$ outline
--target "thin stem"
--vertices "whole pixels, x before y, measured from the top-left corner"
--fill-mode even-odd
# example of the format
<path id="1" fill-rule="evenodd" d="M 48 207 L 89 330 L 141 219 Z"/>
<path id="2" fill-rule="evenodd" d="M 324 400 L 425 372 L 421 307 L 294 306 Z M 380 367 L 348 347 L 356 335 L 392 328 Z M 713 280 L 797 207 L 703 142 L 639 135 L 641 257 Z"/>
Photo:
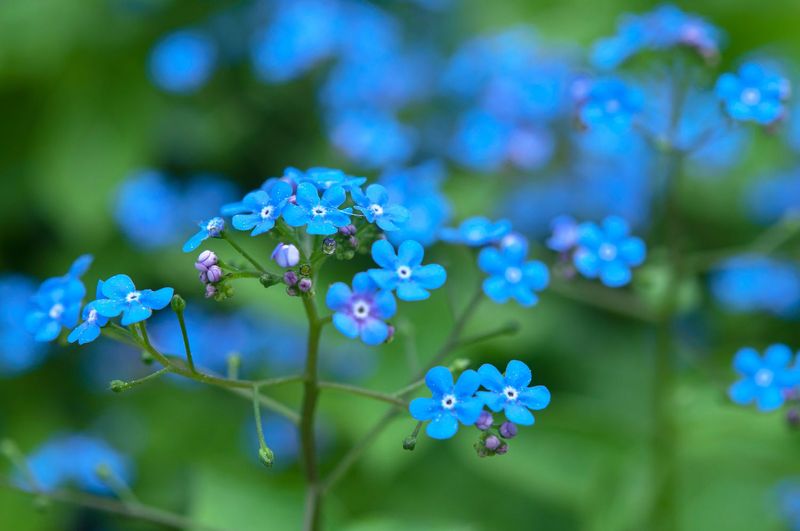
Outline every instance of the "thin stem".
<path id="1" fill-rule="evenodd" d="M 256 269 L 262 273 L 267 273 L 266 269 L 240 246 L 224 231 L 221 234 L 221 238 L 228 242 L 231 247 L 239 253 L 243 257 L 253 265 Z"/>
<path id="2" fill-rule="evenodd" d="M 300 417 L 297 412 L 296 412 L 287 406 L 269 397 L 260 394 L 258 399 L 261 406 L 270 410 L 284 417 L 293 423 L 297 425 L 300 423 Z M 225 388 L 230 392 L 244 398 L 251 399 L 251 393 L 244 389 L 234 388 Z"/>
<path id="3" fill-rule="evenodd" d="M 478 343 L 486 341 L 507 335 L 511 335 L 516 334 L 520 328 L 519 322 L 513 321 L 495 329 L 481 334 L 474 335 L 460 340 L 454 344 L 453 349 L 458 349 Z"/>
<path id="4" fill-rule="evenodd" d="M 550 286 L 548 292 L 588 305 L 593 306 L 626 317 L 651 323 L 658 322 L 658 317 L 642 303 L 640 299 L 618 290 L 611 290 L 586 282 L 567 282 L 553 281 Z"/>
<path id="5" fill-rule="evenodd" d="M 237 271 L 230 273 L 226 274 L 224 278 L 230 280 L 238 279 L 243 278 L 254 278 L 258 279 L 262 277 L 264 273 L 257 271 Z"/>
<path id="6" fill-rule="evenodd" d="M 376 391 L 347 384 L 335 382 L 321 381 L 318 383 L 318 387 L 328 389 L 338 390 L 352 394 L 362 396 L 389 403 L 401 407 L 407 406 L 407 402 L 404 400 L 395 396 Z"/>
<path id="7" fill-rule="evenodd" d="M 128 381 L 115 380 L 110 385 L 111 390 L 115 392 L 122 392 L 146 383 L 151 380 L 155 379 L 173 370 L 171 366 L 167 366 L 156 371 L 141 378 Z"/>
<path id="8" fill-rule="evenodd" d="M 260 400 L 259 388 L 257 385 L 253 385 L 252 391 L 254 416 L 255 420 L 259 445 L 259 457 L 266 466 L 272 466 L 274 460 L 274 456 L 272 450 L 268 446 L 265 440 L 262 425 L 262 421 L 260 407 Z"/>
<path id="9" fill-rule="evenodd" d="M 96 472 L 98 476 L 121 501 L 127 505 L 133 506 L 140 505 L 139 500 L 131 489 L 122 479 L 117 476 L 111 468 L 106 465 L 101 465 Z"/>
<path id="10" fill-rule="evenodd" d="M 184 344 L 187 361 L 189 368 L 192 373 L 197 373 L 194 363 L 191 350 L 190 343 L 184 317 L 184 310 L 175 310 L 179 323 Z"/>
<path id="11" fill-rule="evenodd" d="M 278 386 L 283 384 L 303 381 L 305 378 L 305 376 L 301 374 L 291 375 L 286 376 L 260 380 L 254 381 L 253 385 L 259 388 L 268 387 Z"/>

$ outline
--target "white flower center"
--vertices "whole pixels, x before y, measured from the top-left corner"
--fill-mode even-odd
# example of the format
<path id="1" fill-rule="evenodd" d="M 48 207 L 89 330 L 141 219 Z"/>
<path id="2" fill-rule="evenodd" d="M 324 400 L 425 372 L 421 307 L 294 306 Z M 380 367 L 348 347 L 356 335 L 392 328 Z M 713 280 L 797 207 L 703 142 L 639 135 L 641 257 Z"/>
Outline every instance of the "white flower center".
<path id="1" fill-rule="evenodd" d="M 55 303 L 51 308 L 48 313 L 49 317 L 52 319 L 59 319 L 62 315 L 64 313 L 65 309 L 64 305 L 60 303 Z"/>
<path id="2" fill-rule="evenodd" d="M 615 259 L 617 255 L 617 248 L 614 244 L 604 243 L 599 246 L 598 253 L 599 257 L 603 260 L 610 261 Z"/>
<path id="3" fill-rule="evenodd" d="M 266 219 L 271 217 L 273 212 L 273 206 L 269 205 L 262 208 L 260 215 L 262 219 Z"/>
<path id="4" fill-rule="evenodd" d="M 741 101 L 747 105 L 753 106 L 760 103 L 762 97 L 761 93 L 758 89 L 754 88 L 748 88 L 743 90 L 741 96 Z"/>
<path id="5" fill-rule="evenodd" d="M 97 320 L 98 316 L 97 310 L 93 309 L 91 309 L 86 319 L 87 323 L 93 323 Z"/>
<path id="6" fill-rule="evenodd" d="M 605 104 L 605 109 L 607 113 L 615 113 L 619 111 L 621 107 L 619 100 L 615 99 L 609 99 Z"/>
<path id="7" fill-rule="evenodd" d="M 519 393 L 516 389 L 510 386 L 508 386 L 503 389 L 503 393 L 507 398 L 507 399 L 512 401 L 517 399 Z"/>
<path id="8" fill-rule="evenodd" d="M 383 207 L 377 204 L 371 204 L 369 208 L 374 215 L 377 216 L 382 216 L 384 212 Z"/>
<path id="9" fill-rule="evenodd" d="M 767 369 L 759 369 L 754 376 L 754 380 L 757 385 L 761 387 L 767 387 L 771 385 L 774 379 L 774 374 L 771 370 Z"/>
<path id="10" fill-rule="evenodd" d="M 215 219 L 210 220 L 205 229 L 210 232 L 216 232 L 221 231 L 224 225 L 224 222 L 217 218 L 213 218 Z"/>
<path id="11" fill-rule="evenodd" d="M 364 300 L 358 300 L 353 306 L 352 311 L 354 316 L 358 319 L 363 319 L 369 316 L 370 310 L 370 306 Z"/>
<path id="12" fill-rule="evenodd" d="M 326 208 L 320 205 L 318 205 L 312 209 L 312 214 L 315 216 L 324 216 L 327 212 Z"/>
<path id="13" fill-rule="evenodd" d="M 141 294 L 141 293 L 137 291 L 133 291 L 133 292 L 128 293 L 125 298 L 125 301 L 129 303 L 139 301 Z"/>
<path id="14" fill-rule="evenodd" d="M 411 269 L 407 266 L 403 265 L 403 266 L 398 267 L 396 271 L 397 274 L 400 279 L 405 280 L 411 277 L 412 273 Z"/>
<path id="15" fill-rule="evenodd" d="M 522 278 L 522 272 L 519 268 L 515 267 L 508 267 L 505 272 L 505 279 L 510 283 L 514 284 L 519 282 Z"/>
<path id="16" fill-rule="evenodd" d="M 442 397 L 441 403 L 442 407 L 447 410 L 450 410 L 454 408 L 457 402 L 455 395 L 449 394 Z"/>

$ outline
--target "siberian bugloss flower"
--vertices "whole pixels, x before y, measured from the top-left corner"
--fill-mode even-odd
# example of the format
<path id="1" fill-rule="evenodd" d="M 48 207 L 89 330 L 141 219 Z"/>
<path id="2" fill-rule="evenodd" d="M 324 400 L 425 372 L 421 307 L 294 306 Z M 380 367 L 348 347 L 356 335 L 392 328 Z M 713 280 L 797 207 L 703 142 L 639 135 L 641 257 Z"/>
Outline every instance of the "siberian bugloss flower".
<path id="1" fill-rule="evenodd" d="M 774 344 L 766 349 L 762 358 L 755 349 L 747 347 L 738 351 L 734 358 L 733 363 L 734 369 L 744 377 L 729 388 L 729 396 L 736 403 L 742 405 L 748 405 L 754 402 L 760 411 L 772 411 L 782 406 L 785 401 L 785 393 L 800 384 L 800 369 L 795 365 L 790 366 L 793 358 L 793 353 L 786 345 Z"/>
<path id="2" fill-rule="evenodd" d="M 445 269 L 437 264 L 421 265 L 424 255 L 424 248 L 418 242 L 411 240 L 404 241 L 398 248 L 397 254 L 391 243 L 386 240 L 377 240 L 372 247 L 372 259 L 383 269 L 370 269 L 368 273 L 378 286 L 386 290 L 396 290 L 398 298 L 405 301 L 417 301 L 429 298 L 430 294 L 428 290 L 437 289 L 445 283 L 447 275 Z"/>
<path id="3" fill-rule="evenodd" d="M 342 210 L 338 209 L 346 199 L 345 190 L 340 186 L 333 186 L 325 190 L 321 198 L 314 184 L 305 181 L 297 186 L 296 204 L 287 204 L 283 213 L 285 221 L 291 226 L 296 227 L 306 225 L 308 234 L 330 235 L 336 233 L 338 228 L 349 224 L 351 212 L 349 208 Z"/>
<path id="4" fill-rule="evenodd" d="M 338 186 L 347 191 L 351 191 L 365 183 L 367 179 L 364 177 L 356 177 L 346 174 L 342 170 L 323 167 L 314 167 L 309 169 L 304 172 L 295 168 L 290 167 L 285 169 L 283 178 L 293 183 L 298 186 L 303 183 L 309 183 L 315 186 L 318 191 L 323 192 L 334 187 Z"/>
<path id="5" fill-rule="evenodd" d="M 371 223 L 376 223 L 378 227 L 385 231 L 393 231 L 397 230 L 403 226 L 409 218 L 408 210 L 404 207 L 396 204 L 390 204 L 388 191 L 381 184 L 373 184 L 368 186 L 365 193 L 358 189 L 354 189 L 351 193 L 353 199 L 356 204 L 355 209 L 362 212 L 367 221 Z"/>
<path id="6" fill-rule="evenodd" d="M 280 242 L 275 248 L 271 256 L 271 257 L 279 266 L 284 268 L 293 267 L 299 263 L 300 257 L 299 249 L 294 244 L 287 244 Z"/>
<path id="7" fill-rule="evenodd" d="M 504 303 L 513 297 L 521 306 L 533 306 L 539 300 L 535 292 L 543 290 L 549 284 L 549 271 L 543 263 L 534 260 L 526 262 L 527 248 L 527 243 L 524 239 L 516 237 L 510 238 L 506 236 L 507 244 L 501 244 L 500 248 L 488 247 L 481 251 L 478 258 L 478 264 L 481 270 L 491 275 L 483 281 L 483 291 L 492 300 L 499 303 Z"/>
<path id="8" fill-rule="evenodd" d="M 507 365 L 505 375 L 501 375 L 497 368 L 490 364 L 483 364 L 478 371 L 481 383 L 489 391 L 482 391 L 477 393 L 488 408 L 495 412 L 504 411 L 507 419 L 514 423 L 527 426 L 534 424 L 534 415 L 528 410 L 540 410 L 546 408 L 549 404 L 551 396 L 549 390 L 543 386 L 529 387 L 532 377 L 530 369 L 525 363 L 517 360 L 512 360 Z"/>
<path id="9" fill-rule="evenodd" d="M 24 317 L 25 327 L 29 333 L 33 334 L 36 341 L 51 341 L 57 338 L 61 331 L 62 327 L 71 328 L 75 326 L 79 317 L 82 299 L 86 295 L 86 290 L 80 278 L 88 269 L 93 259 L 90 255 L 83 255 L 74 262 L 66 275 L 48 279 L 42 283 L 32 298 L 32 308 Z"/>
<path id="10" fill-rule="evenodd" d="M 68 342 L 71 343 L 77 342 L 81 345 L 91 342 L 98 338 L 101 332 L 101 328 L 107 324 L 108 319 L 98 313 L 96 306 L 96 300 L 89 303 L 83 308 L 82 317 L 84 321 L 72 330 L 68 337 Z M 96 298 L 100 299 L 104 298 L 102 291 L 103 281 L 98 281 L 96 292 Z"/>
<path id="11" fill-rule="evenodd" d="M 269 191 L 259 190 L 248 193 L 244 198 L 241 204 L 242 212 L 235 215 L 232 220 L 232 224 L 237 230 L 248 231 L 252 229 L 251 236 L 255 236 L 267 232 L 273 228 L 293 192 L 291 185 L 282 181 L 276 181 Z"/>
<path id="12" fill-rule="evenodd" d="M 183 252 L 190 252 L 196 249 L 204 241 L 209 238 L 219 238 L 225 227 L 225 221 L 220 217 L 215 217 L 208 220 L 200 222 L 198 225 L 200 230 L 188 240 L 187 240 L 182 248 Z"/>
<path id="13" fill-rule="evenodd" d="M 563 215 L 553 219 L 550 225 L 552 230 L 552 234 L 546 243 L 547 247 L 557 252 L 566 253 L 573 249 L 578 242 L 579 230 L 579 224 L 571 216 Z"/>
<path id="14" fill-rule="evenodd" d="M 626 132 L 631 128 L 634 117 L 642 111 L 644 107 L 643 94 L 637 89 L 629 86 L 617 78 L 608 78 L 592 81 L 578 102 L 580 121 L 588 128 L 606 128 L 618 133 Z"/>
<path id="15" fill-rule="evenodd" d="M 728 114 L 737 121 L 750 121 L 765 125 L 771 124 L 782 118 L 786 111 L 784 105 L 790 94 L 790 82 L 781 76 L 756 63 L 745 63 L 740 67 L 738 74 L 724 73 L 717 81 L 715 90 L 718 97 L 722 102 Z"/>
<path id="16" fill-rule="evenodd" d="M 588 278 L 600 278 L 601 282 L 609 287 L 620 287 L 630 282 L 632 274 L 631 268 L 641 265 L 644 261 L 646 254 L 646 248 L 644 243 L 640 238 L 629 236 L 629 227 L 626 221 L 616 216 L 610 216 L 604 219 L 601 227 L 592 222 L 582 223 L 579 228 L 578 246 L 573 256 L 573 262 L 579 272 Z"/>
<path id="17" fill-rule="evenodd" d="M 174 293 L 173 288 L 163 288 L 155 291 L 151 290 L 137 290 L 132 280 L 127 275 L 118 274 L 103 282 L 101 290 L 102 294 L 105 298 L 94 301 L 94 307 L 99 315 L 108 318 L 116 317 L 122 314 L 121 325 L 126 326 L 148 319 L 151 315 L 153 310 L 160 310 L 169 305 Z"/>
<path id="18" fill-rule="evenodd" d="M 453 436 L 458 430 L 458 421 L 467 426 L 475 424 L 479 417 L 483 407 L 483 402 L 474 395 L 480 385 L 480 376 L 473 370 L 467 370 L 462 373 L 454 385 L 451 371 L 441 365 L 428 370 L 425 381 L 432 394 L 432 398 L 416 398 L 409 404 L 409 410 L 413 418 L 419 421 L 430 421 L 426 428 L 426 433 L 431 437 L 437 439 L 447 439 Z"/>
<path id="19" fill-rule="evenodd" d="M 458 228 L 446 228 L 442 229 L 440 236 L 442 240 L 451 243 L 477 247 L 497 242 L 511 231 L 511 221 L 504 219 L 493 222 L 485 217 L 477 216 L 466 219 L 460 224 Z"/>
<path id="20" fill-rule="evenodd" d="M 360 337 L 363 342 L 369 345 L 377 345 L 383 343 L 389 337 L 390 329 L 385 321 L 396 314 L 396 302 L 391 292 L 383 290 L 371 279 L 369 274 L 362 272 L 354 275 L 352 289 L 342 282 L 338 282 L 331 285 L 326 296 L 326 303 L 329 309 L 335 312 L 332 318 L 333 325 L 344 335 L 350 338 Z"/>

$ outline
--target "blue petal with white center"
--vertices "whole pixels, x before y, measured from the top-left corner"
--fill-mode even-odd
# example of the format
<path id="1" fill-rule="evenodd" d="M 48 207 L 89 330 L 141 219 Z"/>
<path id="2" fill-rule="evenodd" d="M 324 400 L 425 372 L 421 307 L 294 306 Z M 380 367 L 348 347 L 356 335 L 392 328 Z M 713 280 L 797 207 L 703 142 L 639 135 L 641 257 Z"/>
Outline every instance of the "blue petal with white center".
<path id="1" fill-rule="evenodd" d="M 378 345 L 384 342 L 389 338 L 390 330 L 386 320 L 394 316 L 396 312 L 396 301 L 391 292 L 380 289 L 367 273 L 361 272 L 354 276 L 351 288 L 342 282 L 338 282 L 331 285 L 326 296 L 326 304 L 334 313 L 332 319 L 334 327 L 345 336 L 352 339 L 359 338 L 367 345 Z"/>
<path id="2" fill-rule="evenodd" d="M 739 350 L 736 354 L 733 361 L 733 367 L 743 377 L 729 388 L 728 393 L 732 401 L 740 405 L 747 405 L 755 403 L 758 409 L 765 412 L 772 411 L 781 407 L 784 403 L 788 392 L 800 385 L 800 369 L 797 362 L 792 363 L 795 356 L 788 346 L 781 344 L 773 344 L 765 350 L 763 357 L 753 348 L 746 347 Z"/>
<path id="3" fill-rule="evenodd" d="M 507 236 L 498 248 L 494 247 L 487 247 L 480 252 L 478 262 L 479 268 L 490 275 L 483 281 L 483 291 L 490 299 L 501 304 L 513 299 L 523 306 L 528 307 L 535 305 L 538 301 L 537 292 L 546 288 L 549 283 L 549 271 L 543 263 L 538 261 L 526 261 L 527 249 L 527 241 L 516 236 L 512 238 Z"/>
<path id="4" fill-rule="evenodd" d="M 404 207 L 400 205 L 390 203 L 388 191 L 381 184 L 371 184 L 363 193 L 359 188 L 352 190 L 351 195 L 356 204 L 355 209 L 361 212 L 368 222 L 377 224 L 379 228 L 385 231 L 396 231 L 403 227 L 409 218 L 408 210 Z"/>
<path id="5" fill-rule="evenodd" d="M 475 247 L 478 247 L 497 242 L 511 231 L 511 221 L 504 219 L 494 222 L 485 217 L 477 216 L 466 219 L 460 224 L 458 228 L 446 228 L 442 229 L 440 236 L 442 240 L 450 243 L 459 244 Z"/>
<path id="6" fill-rule="evenodd" d="M 591 221 L 581 224 L 578 229 L 578 244 L 573 255 L 573 262 L 578 271 L 587 278 L 599 278 L 603 284 L 609 287 L 620 287 L 629 283 L 632 277 L 631 269 L 640 265 L 644 262 L 646 255 L 646 248 L 644 243 L 640 238 L 629 235 L 629 228 L 626 221 L 616 216 L 605 217 L 601 227 Z"/>
<path id="7" fill-rule="evenodd" d="M 107 318 L 113 318 L 122 315 L 121 324 L 127 326 L 146 320 L 152 315 L 153 310 L 160 310 L 169 305 L 174 293 L 173 288 L 163 288 L 155 291 L 151 290 L 137 290 L 132 280 L 126 275 L 120 274 L 114 276 L 103 282 L 101 292 L 105 298 L 95 300 L 92 304 L 98 315 Z"/>
<path id="8" fill-rule="evenodd" d="M 530 369 L 523 361 L 513 360 L 507 364 L 505 375 L 501 374 L 496 367 L 490 364 L 484 364 L 478 370 L 481 380 L 481 385 L 489 391 L 478 391 L 478 396 L 482 399 L 485 405 L 494 412 L 504 411 L 508 420 L 521 425 L 532 425 L 535 420 L 530 410 L 538 411 L 547 407 L 550 402 L 550 392 L 546 387 L 542 386 L 529 387 L 532 377 Z"/>
<path id="9" fill-rule="evenodd" d="M 232 224 L 237 230 L 250 231 L 252 236 L 262 234 L 272 229 L 282 213 L 293 191 L 291 185 L 282 181 L 276 181 L 269 191 L 259 190 L 249 193 L 244 198 L 238 213 L 233 217 Z M 229 205 L 228 212 L 233 209 Z"/>
<path id="10" fill-rule="evenodd" d="M 457 432 L 459 422 L 464 425 L 473 425 L 477 420 L 483 407 L 483 403 L 475 394 L 480 385 L 480 376 L 474 370 L 465 370 L 454 384 L 450 370 L 445 367 L 438 366 L 430 369 L 427 373 L 425 379 L 427 385 L 432 394 L 431 398 L 416 398 L 409 404 L 409 410 L 413 418 L 419 421 L 427 421 L 426 434 L 435 439 L 449 439 Z"/>
<path id="11" fill-rule="evenodd" d="M 225 227 L 225 221 L 220 217 L 215 217 L 208 220 L 203 221 L 198 224 L 200 230 L 196 233 L 188 240 L 185 243 L 182 248 L 183 252 L 190 252 L 198 248 L 202 242 L 210 238 L 217 238 L 221 236 L 221 234 Z"/>
<path id="12" fill-rule="evenodd" d="M 400 244 L 397 253 L 391 243 L 386 240 L 377 240 L 372 247 L 372 259 L 383 269 L 370 269 L 368 273 L 378 286 L 385 290 L 396 291 L 398 298 L 405 301 L 417 301 L 426 299 L 430 297 L 429 290 L 437 289 L 445 283 L 447 276 L 445 269 L 437 264 L 421 265 L 424 257 L 424 248 L 416 241 L 408 240 Z"/>
<path id="13" fill-rule="evenodd" d="M 327 235 L 335 234 L 338 228 L 350 224 L 351 208 L 339 209 L 346 199 L 345 190 L 340 186 L 333 186 L 324 191 L 321 198 L 313 183 L 305 182 L 298 185 L 296 195 L 296 204 L 287 204 L 283 213 L 284 220 L 291 226 L 296 227 L 306 225 L 308 234 Z"/>

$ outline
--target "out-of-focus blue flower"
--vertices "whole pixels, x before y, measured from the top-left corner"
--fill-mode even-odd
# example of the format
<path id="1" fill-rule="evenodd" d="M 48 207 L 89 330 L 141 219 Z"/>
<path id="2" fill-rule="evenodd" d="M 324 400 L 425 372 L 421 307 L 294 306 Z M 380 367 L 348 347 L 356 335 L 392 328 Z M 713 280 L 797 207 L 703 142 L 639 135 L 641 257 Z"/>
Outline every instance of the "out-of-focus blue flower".
<path id="1" fill-rule="evenodd" d="M 30 279 L 16 275 L 1 275 L 0 280 L 0 333 L 0 375 L 14 375 L 22 373 L 34 367 L 43 360 L 47 352 L 43 345 L 35 340 L 25 328 L 24 320 L 19 319 L 21 315 L 25 315 L 30 311 L 32 303 L 31 299 L 35 292 L 35 286 Z"/>
<path id="2" fill-rule="evenodd" d="M 580 273 L 588 278 L 600 278 L 601 282 L 609 287 L 620 287 L 629 283 L 632 277 L 631 268 L 639 266 L 644 262 L 646 255 L 646 248 L 644 242 L 639 238 L 630 236 L 628 223 L 620 217 L 610 216 L 603 220 L 602 227 L 592 222 L 582 223 L 579 228 L 578 246 L 573 256 L 573 262 Z"/>
<path id="3" fill-rule="evenodd" d="M 289 167 L 284 170 L 283 178 L 291 183 L 295 188 L 302 183 L 309 183 L 314 185 L 318 191 L 323 192 L 335 186 L 341 187 L 344 191 L 350 191 L 364 184 L 368 180 L 364 177 L 357 177 L 346 174 L 342 170 L 323 167 L 316 167 L 310 168 L 304 172 L 293 167 Z M 277 186 L 278 180 L 268 180 L 262 188 L 269 192 L 273 186 Z"/>
<path id="4" fill-rule="evenodd" d="M 108 318 L 99 314 L 96 307 L 96 301 L 93 301 L 84 306 L 82 313 L 83 323 L 74 328 L 67 338 L 70 343 L 78 342 L 81 345 L 91 342 L 98 338 L 101 332 L 101 328 L 107 324 Z M 98 281 L 96 292 L 96 298 L 99 299 L 105 298 L 102 292 L 103 281 Z"/>
<path id="5" fill-rule="evenodd" d="M 147 248 L 161 247 L 173 243 L 182 221 L 180 214 L 180 195 L 173 185 L 167 182 L 163 174 L 154 170 L 143 170 L 128 177 L 118 190 L 115 208 L 115 217 L 124 234 L 137 245 Z"/>
<path id="6" fill-rule="evenodd" d="M 539 127 L 519 127 L 512 131 L 508 141 L 506 159 L 517 168 L 530 171 L 540 169 L 549 163 L 553 156 L 556 146 L 556 139 L 549 130 Z"/>
<path id="7" fill-rule="evenodd" d="M 49 492 L 66 485 L 72 484 L 84 491 L 99 495 L 113 495 L 114 489 L 97 472 L 102 469 L 113 476 L 112 482 L 129 484 L 132 479 L 133 471 L 130 460 L 112 448 L 103 440 L 80 434 L 56 437 L 45 443 L 27 457 L 27 466 L 35 481 L 35 485 L 31 485 L 27 475 L 21 473 L 17 475 L 16 482 L 28 490 Z"/>
<path id="8" fill-rule="evenodd" d="M 481 110 L 475 110 L 469 112 L 462 117 L 456 133 L 451 142 L 449 152 L 452 158 L 462 165 L 478 171 L 490 171 L 498 169 L 506 159 L 508 145 L 512 132 L 512 127 L 489 113 Z"/>
<path id="9" fill-rule="evenodd" d="M 431 369 L 426 374 L 425 381 L 432 394 L 432 398 L 416 398 L 409 404 L 409 410 L 413 418 L 419 421 L 430 421 L 426 427 L 426 433 L 431 437 L 437 439 L 449 439 L 458 431 L 458 421 L 467 426 L 475 424 L 483 407 L 483 402 L 474 395 L 480 385 L 480 377 L 476 371 L 468 369 L 461 374 L 454 385 L 452 373 L 446 367 L 438 366 Z"/>
<path id="10" fill-rule="evenodd" d="M 353 190 L 351 194 L 353 199 L 356 204 L 355 209 L 363 213 L 366 220 L 370 223 L 376 223 L 383 231 L 394 231 L 399 229 L 408 221 L 409 215 L 407 209 L 400 205 L 389 203 L 389 194 L 385 187 L 379 184 L 373 184 L 368 186 L 365 193 L 358 189 Z"/>
<path id="11" fill-rule="evenodd" d="M 579 225 L 575 219 L 570 216 L 562 215 L 553 219 L 551 223 L 552 234 L 548 239 L 546 243 L 549 249 L 562 253 L 570 252 L 578 243 L 579 229 Z"/>
<path id="12" fill-rule="evenodd" d="M 800 168 L 796 168 L 789 171 L 768 177 L 758 179 L 749 186 L 745 195 L 749 214 L 757 222 L 764 225 L 772 224 L 787 216 L 800 216 Z"/>
<path id="13" fill-rule="evenodd" d="M 578 101 L 579 115 L 581 122 L 588 128 L 608 128 L 616 132 L 624 132 L 630 130 L 635 116 L 643 110 L 644 100 L 642 92 L 638 89 L 627 85 L 618 78 L 604 78 L 591 82 L 584 97 Z"/>
<path id="14" fill-rule="evenodd" d="M 537 303 L 538 298 L 535 292 L 543 290 L 549 284 L 549 272 L 546 266 L 541 262 L 533 260 L 526 262 L 528 247 L 527 241 L 522 238 L 511 238 L 501 242 L 500 248 L 492 247 L 487 247 L 480 252 L 478 262 L 480 269 L 490 275 L 483 281 L 483 291 L 489 298 L 498 303 L 504 303 L 513 298 L 522 306 L 530 307 Z"/>
<path id="15" fill-rule="evenodd" d="M 767 311 L 779 316 L 786 317 L 794 315 L 800 307 L 800 270 L 794 263 L 757 255 L 739 255 L 726 260 L 718 264 L 713 268 L 710 280 L 711 291 L 717 300 L 733 312 Z"/>
<path id="16" fill-rule="evenodd" d="M 800 481 L 796 478 L 784 481 L 779 484 L 777 490 L 778 505 L 781 513 L 792 531 L 800 531 Z"/>
<path id="17" fill-rule="evenodd" d="M 363 64 L 384 61 L 396 56 L 401 50 L 402 45 L 400 25 L 394 16 L 371 3 L 363 2 L 340 2 L 341 24 L 337 32 L 337 53 L 343 62 L 357 62 Z"/>
<path id="18" fill-rule="evenodd" d="M 800 371 L 796 364 L 790 366 L 794 357 L 793 353 L 786 345 L 774 344 L 766 349 L 762 358 L 755 349 L 747 347 L 738 351 L 734 358 L 733 363 L 734 369 L 744 377 L 729 388 L 729 396 L 736 403 L 742 405 L 748 405 L 755 402 L 760 411 L 771 411 L 777 409 L 785 403 L 785 393 L 800 384 Z"/>
<path id="19" fill-rule="evenodd" d="M 338 33 L 342 21 L 340 17 L 340 2 L 333 0 L 280 0 L 276 5 L 274 16 L 269 25 L 262 29 L 254 36 L 251 49 L 252 62 L 257 75 L 262 79 L 269 82 L 281 82 L 293 79 L 307 71 L 319 62 L 335 53 L 338 42 Z"/>
<path id="20" fill-rule="evenodd" d="M 191 177 L 185 188 L 181 191 L 180 210 L 184 223 L 196 221 L 203 218 L 210 212 L 218 212 L 221 206 L 240 197 L 239 192 L 234 184 L 223 176 L 205 173 L 201 173 Z"/>
<path id="21" fill-rule="evenodd" d="M 232 224 L 237 230 L 248 231 L 252 229 L 251 235 L 255 236 L 267 232 L 273 228 L 277 219 L 279 218 L 293 191 L 290 184 L 278 181 L 271 189 L 269 193 L 262 190 L 258 190 L 247 194 L 242 201 L 243 208 L 248 210 L 233 217 Z"/>
<path id="22" fill-rule="evenodd" d="M 534 417 L 529 410 L 542 410 L 549 405 L 551 396 L 549 390 L 544 386 L 529 387 L 532 377 L 531 370 L 524 362 L 517 360 L 512 360 L 507 365 L 504 376 L 500 373 L 496 367 L 490 364 L 484 364 L 478 370 L 481 380 L 481 385 L 489 391 L 478 391 L 478 396 L 482 399 L 485 405 L 494 412 L 505 411 L 506 418 L 513 423 L 527 426 L 534 424 Z"/>
<path id="23" fill-rule="evenodd" d="M 722 102 L 727 112 L 733 119 L 741 121 L 751 121 L 763 125 L 769 125 L 783 118 L 786 113 L 784 102 L 788 99 L 790 92 L 790 85 L 789 80 L 757 63 L 749 62 L 742 65 L 737 74 L 725 73 L 717 80 L 715 91 L 717 96 Z"/>
<path id="24" fill-rule="evenodd" d="M 82 300 L 86 293 L 85 285 L 79 279 L 88 269 L 93 259 L 91 255 L 83 255 L 74 262 L 66 275 L 48 279 L 42 283 L 32 298 L 33 305 L 29 311 L 18 317 L 24 319 L 25 327 L 34 337 L 38 341 L 51 341 L 57 338 L 61 331 L 62 327 L 71 328 L 75 326 L 79 317 Z"/>
<path id="25" fill-rule="evenodd" d="M 376 240 L 372 246 L 372 259 L 383 269 L 370 269 L 368 273 L 380 288 L 391 291 L 396 290 L 398 298 L 405 301 L 415 301 L 424 300 L 430 297 L 429 290 L 437 289 L 445 283 L 447 276 L 445 269 L 437 264 L 421 265 L 424 257 L 424 247 L 419 243 L 412 240 L 407 240 L 400 244 L 396 253 L 391 243 L 386 240 Z"/>
<path id="26" fill-rule="evenodd" d="M 328 235 L 337 233 L 338 228 L 349 224 L 352 211 L 349 207 L 343 210 L 338 209 L 347 198 L 344 189 L 337 185 L 327 189 L 320 198 L 316 187 L 311 182 L 303 182 L 297 186 L 296 204 L 287 204 L 283 213 L 285 221 L 291 226 L 295 227 L 307 225 L 307 232 L 311 234 Z"/>
<path id="27" fill-rule="evenodd" d="M 440 189 L 444 176 L 444 167 L 439 161 L 430 161 L 414 167 L 388 171 L 380 176 L 380 182 L 388 190 L 390 203 L 403 205 L 409 211 L 409 219 L 400 230 L 390 232 L 386 235 L 393 244 L 398 245 L 406 240 L 414 240 L 426 247 L 436 242 L 440 230 L 450 217 L 451 207 Z"/>
<path id="28" fill-rule="evenodd" d="M 210 219 L 203 221 L 197 225 L 201 229 L 185 242 L 182 248 L 183 252 L 190 252 L 195 250 L 204 240 L 211 238 L 219 238 L 225 227 L 225 221 L 220 217 L 215 217 Z"/>
<path id="29" fill-rule="evenodd" d="M 493 222 L 489 219 L 481 216 L 477 216 L 466 219 L 460 224 L 458 228 L 443 228 L 440 235 L 442 240 L 450 243 L 478 247 L 496 242 L 511 231 L 511 222 L 505 219 L 498 220 L 497 222 Z"/>
<path id="30" fill-rule="evenodd" d="M 416 146 L 416 134 L 412 128 L 404 125 L 391 113 L 373 109 L 361 108 L 334 113 L 328 127 L 331 143 L 350 159 L 367 168 L 387 167 L 404 163 L 413 153 Z"/>
<path id="31" fill-rule="evenodd" d="M 143 290 L 137 290 L 132 280 L 127 275 L 118 274 L 103 282 L 100 287 L 102 295 L 106 298 L 94 300 L 94 308 L 100 316 L 108 318 L 116 317 L 122 314 L 121 325 L 128 326 L 146 320 L 151 316 L 153 310 L 160 310 L 169 305 L 174 293 L 173 288 L 164 288 L 154 291 L 149 289 Z"/>
<path id="32" fill-rule="evenodd" d="M 160 88 L 166 91 L 178 93 L 191 93 L 205 85 L 215 69 L 217 56 L 216 45 L 206 34 L 198 30 L 179 30 L 165 36 L 155 45 L 150 55 L 149 68 L 153 82 Z"/>
<path id="33" fill-rule="evenodd" d="M 352 290 L 346 284 L 338 282 L 331 285 L 326 296 L 326 303 L 329 309 L 335 312 L 333 316 L 333 325 L 345 336 L 351 338 L 360 337 L 363 342 L 369 345 L 377 345 L 383 343 L 389 336 L 389 327 L 385 321 L 396 314 L 396 302 L 391 292 L 380 289 L 367 273 L 361 272 L 353 277 Z"/>

